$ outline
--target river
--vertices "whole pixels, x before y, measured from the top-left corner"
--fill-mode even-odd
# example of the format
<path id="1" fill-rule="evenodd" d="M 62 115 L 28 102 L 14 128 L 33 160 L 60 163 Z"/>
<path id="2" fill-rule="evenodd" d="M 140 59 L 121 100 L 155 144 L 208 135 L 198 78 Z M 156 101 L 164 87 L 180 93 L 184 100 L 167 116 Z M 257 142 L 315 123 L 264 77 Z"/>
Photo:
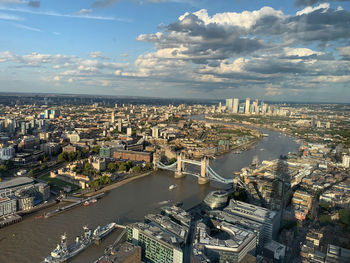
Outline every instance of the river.
<path id="1" fill-rule="evenodd" d="M 67 233 L 69 243 L 77 236 L 81 234 L 83 224 L 93 229 L 98 225 L 103 225 L 113 221 L 117 221 L 122 224 L 143 220 L 144 215 L 148 213 L 158 213 L 162 206 L 182 201 L 185 209 L 189 208 L 201 202 L 208 192 L 218 188 L 225 188 L 225 186 L 212 182 L 206 185 L 197 185 L 197 178 L 189 176 L 179 179 L 174 179 L 172 173 L 167 171 L 158 171 L 150 175 L 131 182 L 109 192 L 95 204 L 85 207 L 79 207 L 47 219 L 35 219 L 35 216 L 42 215 L 43 211 L 27 217 L 20 223 L 0 229 L 0 263 L 24 263 L 41 262 L 58 243 L 62 234 Z M 267 133 L 270 137 L 264 137 L 257 143 L 256 147 L 238 154 L 229 153 L 210 161 L 210 165 L 218 174 L 228 178 L 233 176 L 232 172 L 237 171 L 250 164 L 254 156 L 258 156 L 260 161 L 275 159 L 290 152 L 298 150 L 298 145 L 291 137 L 283 135 L 277 132 L 261 129 L 263 133 Z M 103 254 L 104 248 L 113 242 L 118 235 L 117 230 L 98 246 L 94 245 L 70 261 L 74 263 L 92 262 Z M 176 183 L 178 187 L 170 191 L 168 186 Z M 192 119 L 203 119 L 203 116 L 193 116 Z"/>

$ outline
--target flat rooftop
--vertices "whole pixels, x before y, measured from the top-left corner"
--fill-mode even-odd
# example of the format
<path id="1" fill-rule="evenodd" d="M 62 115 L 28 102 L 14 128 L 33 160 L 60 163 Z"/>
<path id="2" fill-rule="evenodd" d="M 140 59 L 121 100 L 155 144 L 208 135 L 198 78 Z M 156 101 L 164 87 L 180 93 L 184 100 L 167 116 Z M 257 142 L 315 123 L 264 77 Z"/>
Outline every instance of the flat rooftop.
<path id="1" fill-rule="evenodd" d="M 203 222 L 199 222 L 196 227 L 196 235 L 198 243 L 212 249 L 229 251 L 238 253 L 245 248 L 248 243 L 252 242 L 256 243 L 256 235 L 251 231 L 241 228 L 241 227 L 224 222 L 222 222 L 216 227 L 219 229 L 229 234 L 231 239 L 223 240 L 211 237 L 208 233 L 208 228 Z"/>
<path id="2" fill-rule="evenodd" d="M 184 241 L 187 239 L 188 231 L 189 230 L 188 227 L 184 226 L 183 226 L 172 221 L 171 220 L 169 217 L 157 214 L 150 214 L 145 216 L 145 219 L 149 220 L 157 224 L 163 228 L 167 230 L 176 235 Z"/>
<path id="3" fill-rule="evenodd" d="M 28 177 L 17 177 L 6 181 L 0 182 L 0 190 L 3 190 L 8 188 L 12 188 L 20 186 L 29 184 L 33 184 L 34 182 L 34 180 Z"/>
<path id="4" fill-rule="evenodd" d="M 190 223 L 192 218 L 191 217 L 189 213 L 188 213 L 184 210 L 183 209 L 176 206 L 168 206 L 166 207 L 162 207 L 161 210 L 177 219 L 178 220 L 184 223 L 189 226 Z"/>
<path id="5" fill-rule="evenodd" d="M 183 240 L 179 238 L 175 235 L 167 231 L 166 231 L 159 227 L 154 225 L 143 223 L 135 223 L 130 225 L 130 226 L 137 229 L 142 233 L 147 236 L 150 236 L 155 238 L 157 240 L 162 242 L 160 243 L 165 243 L 169 246 L 174 247 L 177 249 L 181 249 L 180 246 Z"/>
<path id="6" fill-rule="evenodd" d="M 262 227 L 262 224 L 252 220 L 244 218 L 240 216 L 231 213 L 227 211 L 213 210 L 212 211 L 208 211 L 207 213 L 210 217 L 218 220 L 219 221 L 224 221 L 232 224 L 236 224 L 245 228 L 260 232 Z"/>
<path id="7" fill-rule="evenodd" d="M 262 222 L 271 221 L 276 217 L 277 213 L 271 210 L 258 206 L 243 202 L 235 200 L 232 199 L 228 207 L 224 209 L 226 211 L 232 213 L 241 215 L 241 216 L 250 218 L 259 222 Z"/>

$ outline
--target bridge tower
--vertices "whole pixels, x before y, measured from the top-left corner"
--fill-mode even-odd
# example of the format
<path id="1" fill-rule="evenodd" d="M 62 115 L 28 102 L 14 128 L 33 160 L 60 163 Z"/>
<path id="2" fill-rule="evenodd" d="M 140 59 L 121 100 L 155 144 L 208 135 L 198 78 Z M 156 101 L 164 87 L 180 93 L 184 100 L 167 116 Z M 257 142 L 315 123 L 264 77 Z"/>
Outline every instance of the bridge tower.
<path id="1" fill-rule="evenodd" d="M 199 177 L 198 178 L 198 183 L 201 184 L 205 184 L 209 182 L 208 173 L 209 160 L 207 157 L 203 157 L 201 160 L 201 173 Z"/>
<path id="2" fill-rule="evenodd" d="M 183 174 L 184 167 L 184 163 L 182 161 L 183 157 L 183 153 L 179 153 L 177 156 L 177 168 L 175 172 L 175 176 L 173 177 L 177 178 L 181 178 L 185 176 L 185 174 Z"/>
<path id="3" fill-rule="evenodd" d="M 154 170 L 158 170 L 157 164 L 159 161 L 160 160 L 159 155 L 156 151 L 154 154 L 153 152 L 153 168 Z"/>

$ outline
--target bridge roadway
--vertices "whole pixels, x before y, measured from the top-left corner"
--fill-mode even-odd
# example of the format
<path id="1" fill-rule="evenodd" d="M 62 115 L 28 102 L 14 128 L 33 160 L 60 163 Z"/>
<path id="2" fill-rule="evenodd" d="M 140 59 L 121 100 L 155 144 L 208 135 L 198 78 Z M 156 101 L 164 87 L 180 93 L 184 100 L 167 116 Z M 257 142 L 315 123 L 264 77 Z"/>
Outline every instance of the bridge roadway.
<path id="1" fill-rule="evenodd" d="M 235 180 L 236 179 L 228 179 L 223 177 L 219 175 L 209 166 L 207 166 L 206 169 L 207 174 L 207 178 L 211 180 L 226 184 L 233 184 Z M 177 172 L 177 162 L 174 162 L 174 163 L 170 165 L 166 165 L 161 162 L 157 162 L 155 166 L 161 169 Z M 180 160 L 184 163 L 187 163 L 199 166 L 201 166 L 201 162 L 199 161 L 184 159 Z M 197 177 L 200 177 L 201 175 L 197 173 L 188 171 L 182 171 L 183 174 L 190 175 Z"/>

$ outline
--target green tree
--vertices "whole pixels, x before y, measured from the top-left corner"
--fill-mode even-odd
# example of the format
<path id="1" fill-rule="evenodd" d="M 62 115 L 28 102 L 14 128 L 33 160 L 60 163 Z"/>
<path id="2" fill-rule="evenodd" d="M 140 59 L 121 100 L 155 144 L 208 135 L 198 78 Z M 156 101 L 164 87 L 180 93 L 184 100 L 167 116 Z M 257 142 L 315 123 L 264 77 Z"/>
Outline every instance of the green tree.
<path id="1" fill-rule="evenodd" d="M 91 148 L 91 152 L 95 154 L 98 154 L 100 150 L 101 147 L 99 146 L 94 146 Z"/>
<path id="2" fill-rule="evenodd" d="M 146 170 L 151 170 L 153 167 L 152 163 L 148 163 L 150 162 L 146 163 L 145 167 L 143 168 Z"/>
<path id="3" fill-rule="evenodd" d="M 0 172 L 7 172 L 8 170 L 8 166 L 6 164 L 2 164 L 1 166 L 0 164 Z"/>
<path id="4" fill-rule="evenodd" d="M 128 161 L 125 163 L 127 171 L 129 171 L 133 166 L 134 168 L 135 163 L 134 165 L 134 162 L 133 162 L 129 160 L 130 161 Z"/>
<path id="5" fill-rule="evenodd" d="M 139 173 L 141 171 L 141 167 L 139 166 L 134 166 L 132 169 L 133 172 L 135 173 Z"/>
<path id="6" fill-rule="evenodd" d="M 121 171 L 127 171 L 127 168 L 125 164 L 123 162 L 121 165 L 120 163 L 118 170 Z"/>
<path id="7" fill-rule="evenodd" d="M 175 158 L 171 158 L 168 163 L 170 165 L 176 162 L 178 160 Z"/>
<path id="8" fill-rule="evenodd" d="M 343 209 L 339 210 L 339 221 L 345 225 L 348 226 L 350 226 L 350 211 L 346 209 Z"/>
<path id="9" fill-rule="evenodd" d="M 116 163 L 112 162 L 111 161 L 108 165 L 107 170 L 112 173 L 116 171 L 117 170 L 117 166 Z"/>
<path id="10" fill-rule="evenodd" d="M 319 220 L 322 225 L 326 225 L 332 223 L 332 220 L 330 216 L 328 215 L 323 214 L 323 215 L 320 216 Z"/>

